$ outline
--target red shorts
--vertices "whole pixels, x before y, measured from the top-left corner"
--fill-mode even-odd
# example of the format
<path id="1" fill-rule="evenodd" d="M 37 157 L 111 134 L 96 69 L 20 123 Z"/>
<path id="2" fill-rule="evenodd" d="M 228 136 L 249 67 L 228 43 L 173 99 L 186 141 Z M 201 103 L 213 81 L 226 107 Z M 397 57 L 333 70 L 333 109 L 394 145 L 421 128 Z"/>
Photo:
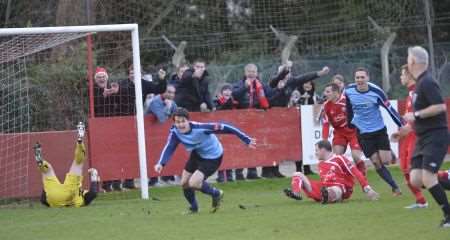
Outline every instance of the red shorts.
<path id="1" fill-rule="evenodd" d="M 311 185 L 311 192 L 309 192 L 305 191 L 306 196 L 309 198 L 313 199 L 314 201 L 321 202 L 322 198 L 321 191 L 322 183 L 318 180 L 312 180 L 308 178 L 309 181 Z M 351 197 L 353 190 L 352 188 L 346 188 L 345 190 L 343 189 L 344 192 L 342 197 L 344 198 L 342 199 L 347 199 Z"/>
<path id="2" fill-rule="evenodd" d="M 344 131 L 334 130 L 333 133 L 333 137 L 332 144 L 334 145 L 338 145 L 346 147 L 349 145 L 351 150 L 361 150 L 359 143 L 357 138 L 356 131 Z"/>
<path id="3" fill-rule="evenodd" d="M 414 152 L 415 148 L 416 137 L 414 133 L 407 135 L 401 143 L 400 146 L 400 169 L 401 169 L 403 173 L 409 173 L 410 171 L 411 159 Z"/>

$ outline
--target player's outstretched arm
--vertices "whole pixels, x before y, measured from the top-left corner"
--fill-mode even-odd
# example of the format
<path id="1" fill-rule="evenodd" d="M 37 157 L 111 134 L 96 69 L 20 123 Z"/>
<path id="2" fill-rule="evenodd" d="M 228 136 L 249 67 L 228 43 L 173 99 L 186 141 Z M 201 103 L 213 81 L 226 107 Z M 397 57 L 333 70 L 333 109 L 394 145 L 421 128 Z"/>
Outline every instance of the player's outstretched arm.
<path id="1" fill-rule="evenodd" d="M 201 124 L 201 127 L 207 129 L 213 133 L 220 134 L 233 134 L 237 136 L 242 141 L 247 145 L 249 145 L 249 147 L 256 146 L 256 139 L 254 139 L 250 137 L 242 131 L 236 127 L 230 124 L 222 123 L 205 123 Z"/>
<path id="2" fill-rule="evenodd" d="M 167 162 L 168 162 L 175 151 L 180 141 L 171 128 L 168 138 L 167 142 L 161 154 L 160 158 L 158 162 L 154 167 L 154 170 L 159 173 L 160 173 Z"/>

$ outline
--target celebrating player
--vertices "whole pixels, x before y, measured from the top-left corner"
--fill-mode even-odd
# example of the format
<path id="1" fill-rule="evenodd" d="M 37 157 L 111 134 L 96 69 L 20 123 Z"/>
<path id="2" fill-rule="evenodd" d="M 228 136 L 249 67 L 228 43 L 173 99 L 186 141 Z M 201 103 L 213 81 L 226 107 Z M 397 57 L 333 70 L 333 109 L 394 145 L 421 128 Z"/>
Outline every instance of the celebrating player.
<path id="1" fill-rule="evenodd" d="M 388 169 L 383 165 L 392 161 L 391 149 L 386 127 L 381 114 L 380 106 L 384 107 L 390 115 L 394 122 L 401 128 L 404 124 L 398 113 L 390 104 L 383 90 L 374 84 L 369 82 L 370 79 L 368 70 L 364 68 L 357 68 L 354 73 L 355 83 L 348 86 L 345 90 L 347 116 L 348 126 L 352 127 L 356 127 L 358 140 L 366 157 L 369 158 L 374 165 L 379 176 L 390 185 L 393 193 L 396 196 L 400 195 L 401 191 Z"/>
<path id="2" fill-rule="evenodd" d="M 426 200 L 422 193 L 420 188 L 417 188 L 412 185 L 410 179 L 410 174 L 411 158 L 414 150 L 416 139 L 416 135 L 412 129 L 411 124 L 407 123 L 404 128 L 406 130 L 403 132 L 397 132 L 392 135 L 393 140 L 399 140 L 399 138 L 404 138 L 400 148 L 401 153 L 400 156 L 400 169 L 402 170 L 406 183 L 408 187 L 415 197 L 416 203 L 410 205 L 405 207 L 409 209 L 422 208 L 428 207 Z M 408 95 L 406 99 L 406 112 L 413 112 L 413 105 L 412 101 L 413 95 L 415 90 L 416 82 L 414 78 L 408 70 L 407 65 L 401 66 L 401 84 L 408 88 Z M 402 136 L 399 134 L 403 134 Z"/>
<path id="3" fill-rule="evenodd" d="M 97 197 L 98 181 L 99 181 L 97 171 L 92 168 L 88 170 L 90 175 L 90 187 L 89 191 L 83 191 L 80 187 L 82 184 L 82 175 L 83 165 L 85 158 L 85 147 L 83 141 L 85 130 L 83 123 L 78 124 L 78 137 L 75 150 L 74 159 L 70 169 L 66 176 L 63 184 L 61 184 L 55 174 L 54 170 L 50 164 L 42 158 L 42 149 L 39 143 L 36 144 L 34 148 L 35 152 L 35 157 L 38 167 L 42 174 L 43 184 L 44 189 L 40 198 L 41 203 L 49 207 L 79 207 L 88 205 Z"/>
<path id="4" fill-rule="evenodd" d="M 256 148 L 256 140 L 248 136 L 236 128 L 230 125 L 222 123 L 201 123 L 189 121 L 189 114 L 187 110 L 183 108 L 177 108 L 173 115 L 174 125 L 170 130 L 168 139 L 158 162 L 154 167 L 155 171 L 160 173 L 171 157 L 180 141 L 190 153 L 190 157 L 186 163 L 182 174 L 181 183 L 185 197 L 190 205 L 188 213 L 198 213 L 198 204 L 195 195 L 195 189 L 212 197 L 212 208 L 211 212 L 216 212 L 220 205 L 223 195 L 223 191 L 212 186 L 205 180 L 218 169 L 222 161 L 223 155 L 223 147 L 215 134 L 233 134 L 237 136 L 246 144 L 250 147 Z"/>
<path id="5" fill-rule="evenodd" d="M 291 189 L 285 189 L 284 192 L 289 197 L 298 200 L 302 199 L 301 193 L 302 189 L 305 192 L 306 196 L 318 202 L 324 203 L 333 203 L 340 202 L 351 197 L 353 191 L 354 181 L 354 177 L 358 181 L 367 197 L 372 200 L 377 200 L 379 196 L 369 185 L 367 180 L 363 174 L 354 166 L 352 162 L 347 159 L 342 155 L 336 155 L 332 153 L 332 146 L 327 140 L 321 140 L 315 144 L 315 154 L 319 161 L 318 167 L 319 169 L 320 181 L 310 179 L 300 172 L 296 172 L 292 178 L 291 185 Z"/>
<path id="6" fill-rule="evenodd" d="M 334 153 L 340 155 L 344 154 L 348 144 L 350 147 L 353 159 L 359 171 L 365 175 L 366 173 L 366 168 L 364 162 L 361 158 L 362 154 L 356 134 L 356 130 L 352 129 L 347 126 L 346 103 L 345 96 L 341 92 L 340 87 L 334 83 L 330 83 L 325 86 L 324 93 L 327 99 L 323 106 L 324 115 L 323 116 L 323 123 L 322 138 L 327 141 L 329 134 L 329 125 L 333 126 L 333 137 L 332 144 Z"/>

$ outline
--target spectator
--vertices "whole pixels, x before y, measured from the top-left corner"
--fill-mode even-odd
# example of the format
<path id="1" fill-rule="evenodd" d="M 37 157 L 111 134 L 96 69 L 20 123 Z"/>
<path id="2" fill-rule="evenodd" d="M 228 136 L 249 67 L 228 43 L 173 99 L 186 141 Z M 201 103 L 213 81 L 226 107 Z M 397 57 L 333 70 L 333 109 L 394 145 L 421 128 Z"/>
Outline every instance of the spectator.
<path id="1" fill-rule="evenodd" d="M 208 73 L 206 70 L 206 61 L 199 59 L 194 62 L 193 68 L 185 70 L 177 87 L 177 94 L 175 100 L 178 106 L 186 108 L 189 111 L 197 112 L 200 111 L 205 112 L 210 110 L 214 111 L 215 109 L 213 105 L 209 91 L 209 86 Z"/>
<path id="2" fill-rule="evenodd" d="M 273 92 L 269 98 L 270 106 L 275 107 L 273 106 L 283 107 L 287 106 L 291 95 L 294 89 L 298 89 L 302 91 L 304 84 L 320 77 L 327 75 L 329 71 L 329 68 L 325 66 L 319 71 L 315 72 L 311 72 L 301 75 L 296 76 L 292 76 L 291 72 L 292 62 L 289 60 L 286 66 L 281 65 L 278 69 L 278 73 L 273 77 L 271 79 L 269 83 L 270 86 L 273 90 Z"/>
<path id="3" fill-rule="evenodd" d="M 96 72 L 94 78 L 94 117 L 107 117 L 116 115 L 118 111 L 117 97 L 113 95 L 118 92 L 118 87 L 117 83 L 112 83 L 111 86 L 108 82 L 108 75 L 106 69 L 101 67 L 97 67 Z"/>
<path id="4" fill-rule="evenodd" d="M 131 115 L 135 115 L 135 92 L 134 75 L 133 66 L 131 65 L 128 70 L 128 79 L 121 80 L 119 83 L 119 101 L 120 115 L 124 116 Z M 166 72 L 162 69 L 160 69 L 157 74 L 153 75 L 143 74 L 148 76 L 141 79 L 143 102 L 145 102 L 145 100 L 149 94 L 159 94 L 166 90 Z M 134 183 L 134 179 L 126 179 L 123 184 L 123 187 L 132 189 L 135 188 Z"/>
<path id="5" fill-rule="evenodd" d="M 119 95 L 119 99 L 120 115 L 124 116 L 131 115 L 135 115 L 135 92 L 134 75 L 133 66 L 131 65 L 128 70 L 128 79 L 121 80 L 119 83 L 119 89 L 118 93 Z M 141 79 L 143 103 L 145 100 L 149 94 L 159 94 L 165 91 L 166 87 L 166 72 L 162 69 L 160 69 L 157 74 L 151 75 L 151 77 Z"/>
<path id="6" fill-rule="evenodd" d="M 294 90 L 301 87 L 306 83 L 318 78 L 325 75 L 329 73 L 329 68 L 325 67 L 321 70 L 316 72 L 312 72 L 301 75 L 296 76 L 292 76 L 291 72 L 292 62 L 288 61 L 287 65 L 282 65 L 278 68 L 278 72 L 275 76 L 271 78 L 269 84 L 272 89 L 272 92 L 269 98 L 269 102 L 271 107 L 284 107 L 288 106 L 289 101 Z M 268 167 L 263 167 L 262 172 L 262 176 L 267 178 L 278 177 L 284 177 L 279 171 L 278 166 L 270 166 Z M 301 99 L 298 99 L 291 103 L 293 105 L 297 105 Z"/>
<path id="7" fill-rule="evenodd" d="M 315 92 L 315 85 L 312 81 L 308 81 L 303 84 L 302 88 L 299 89 L 301 95 L 299 101 L 300 105 L 311 105 L 316 104 L 319 102 L 319 98 L 317 94 Z"/>
<path id="8" fill-rule="evenodd" d="M 217 110 L 229 110 L 237 108 L 238 102 L 233 99 L 232 94 L 232 86 L 229 84 L 224 84 L 221 89 L 218 97 L 214 100 L 214 104 Z M 220 170 L 218 171 L 218 175 L 217 182 L 232 181 L 234 181 L 233 176 L 233 170 L 231 169 L 227 169 L 224 171 L 225 170 Z"/>
<path id="9" fill-rule="evenodd" d="M 176 73 L 172 74 L 172 75 L 169 80 L 168 83 L 174 85 L 176 89 L 179 86 L 183 75 L 185 71 L 189 69 L 189 66 L 186 64 L 182 64 L 176 69 Z"/>
<path id="10" fill-rule="evenodd" d="M 161 124 L 168 120 L 175 111 L 177 107 L 176 103 L 174 101 L 176 90 L 174 85 L 169 84 L 166 86 L 166 90 L 163 94 L 155 95 L 150 102 L 148 109 L 146 110 L 146 114 L 153 114 Z M 163 182 L 170 183 L 175 181 L 175 176 L 162 176 L 161 179 Z M 149 183 L 150 186 L 160 185 L 163 183 L 158 182 L 158 177 L 151 177 Z"/>
<path id="11" fill-rule="evenodd" d="M 315 85 L 312 81 L 308 81 L 308 82 L 303 83 L 302 88 L 299 89 L 300 94 L 300 98 L 298 102 L 301 105 L 310 105 L 317 104 L 318 102 L 318 97 L 315 92 Z M 296 167 L 297 171 L 302 172 L 305 174 L 306 175 L 314 174 L 313 173 L 309 165 L 303 165 L 303 161 L 301 160 L 296 162 Z M 302 167 L 303 167 L 303 171 L 302 171 Z"/>
<path id="12" fill-rule="evenodd" d="M 174 85 L 170 84 L 166 86 L 166 91 L 162 94 L 157 95 L 153 97 L 149 105 L 149 107 L 146 111 L 146 114 L 152 114 L 157 118 L 160 123 L 164 123 L 172 114 L 176 109 L 177 107 L 176 103 L 174 101 L 176 90 Z"/>
<path id="13" fill-rule="evenodd" d="M 118 115 L 119 111 L 120 111 L 118 103 L 118 95 L 117 93 L 119 88 L 117 83 L 113 83 L 109 84 L 108 79 L 108 75 L 106 69 L 102 67 L 97 67 L 96 72 L 94 78 L 94 117 L 109 117 Z M 105 191 L 109 192 L 114 190 L 121 191 L 122 189 L 120 180 L 114 180 L 110 181 L 102 181 L 102 187 Z"/>
<path id="14" fill-rule="evenodd" d="M 289 108 L 292 107 L 298 107 L 300 106 L 299 102 L 300 98 L 300 92 L 298 90 L 294 90 L 291 94 L 287 107 Z"/>
<path id="15" fill-rule="evenodd" d="M 269 109 L 269 102 L 266 96 L 270 92 L 270 88 L 259 80 L 258 75 L 258 70 L 255 64 L 250 63 L 245 66 L 245 75 L 243 79 L 233 85 L 233 89 L 232 94 L 234 99 L 238 100 L 238 108 L 244 109 L 248 108 Z M 258 179 L 260 178 L 257 174 L 256 168 L 248 168 L 247 173 L 247 179 Z M 236 180 L 244 180 L 243 173 L 242 174 L 243 169 L 236 169 Z"/>

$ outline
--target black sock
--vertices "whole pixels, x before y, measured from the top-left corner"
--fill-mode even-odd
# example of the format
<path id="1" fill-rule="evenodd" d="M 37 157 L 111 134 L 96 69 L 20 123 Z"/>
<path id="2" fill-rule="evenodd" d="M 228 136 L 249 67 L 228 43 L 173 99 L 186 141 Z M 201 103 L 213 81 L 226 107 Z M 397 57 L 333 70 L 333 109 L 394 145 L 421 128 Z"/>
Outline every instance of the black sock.
<path id="1" fill-rule="evenodd" d="M 93 192 L 97 193 L 98 191 L 98 182 L 96 181 L 92 181 L 91 183 L 90 181 L 90 186 L 89 191 L 91 192 Z"/>
<path id="2" fill-rule="evenodd" d="M 390 185 L 393 190 L 398 188 L 398 186 L 392 176 L 388 169 L 383 165 L 380 167 L 382 168 L 376 169 L 376 171 L 381 178 L 387 183 Z"/>
<path id="3" fill-rule="evenodd" d="M 450 180 L 444 179 L 439 179 L 439 184 L 446 190 L 450 190 Z"/>
<path id="4" fill-rule="evenodd" d="M 440 184 L 437 184 L 432 187 L 428 189 L 432 196 L 441 208 L 445 216 L 448 217 L 450 216 L 450 207 L 446 194 L 444 190 Z"/>

